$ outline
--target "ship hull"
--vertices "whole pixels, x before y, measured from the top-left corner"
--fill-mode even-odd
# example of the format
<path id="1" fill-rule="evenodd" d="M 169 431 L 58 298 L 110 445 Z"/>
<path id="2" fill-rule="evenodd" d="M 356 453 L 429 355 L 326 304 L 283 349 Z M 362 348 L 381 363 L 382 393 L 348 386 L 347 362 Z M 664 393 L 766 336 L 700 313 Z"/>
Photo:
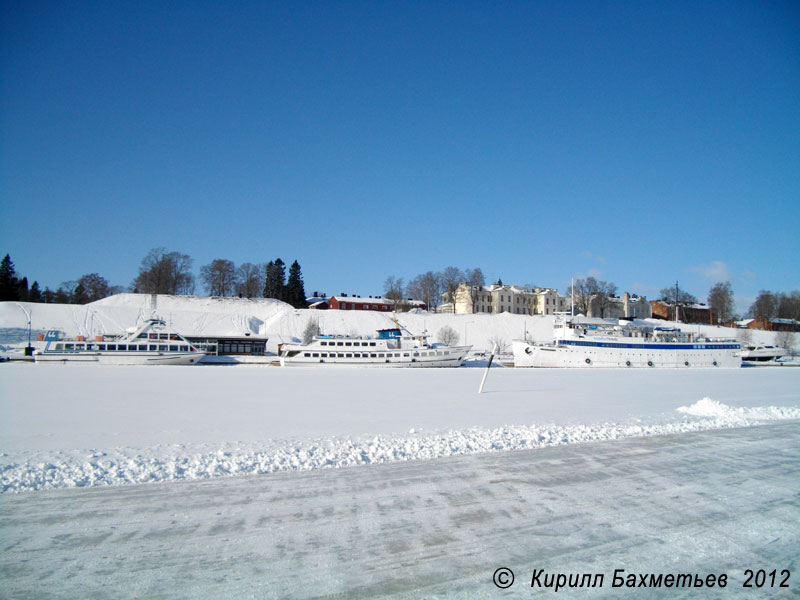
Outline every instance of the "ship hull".
<path id="1" fill-rule="evenodd" d="M 514 353 L 514 363 L 516 367 L 565 368 L 737 368 L 742 364 L 738 346 L 725 344 L 677 344 L 672 347 L 667 344 L 618 344 L 614 347 L 587 344 L 583 345 L 555 344 L 537 345 L 522 341 L 514 341 L 512 345 Z M 624 346 L 643 346 L 637 348 Z"/>

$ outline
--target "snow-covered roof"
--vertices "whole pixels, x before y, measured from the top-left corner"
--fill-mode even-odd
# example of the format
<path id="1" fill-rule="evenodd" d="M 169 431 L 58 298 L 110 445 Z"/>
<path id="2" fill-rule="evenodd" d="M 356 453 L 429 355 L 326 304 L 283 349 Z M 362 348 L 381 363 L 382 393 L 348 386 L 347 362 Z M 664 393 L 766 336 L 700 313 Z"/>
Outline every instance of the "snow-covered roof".
<path id="1" fill-rule="evenodd" d="M 333 296 L 329 299 L 335 299 L 341 302 L 359 302 L 377 304 L 383 304 L 394 305 L 394 301 L 389 299 L 383 298 L 377 298 L 367 297 L 367 298 L 356 296 Z"/>

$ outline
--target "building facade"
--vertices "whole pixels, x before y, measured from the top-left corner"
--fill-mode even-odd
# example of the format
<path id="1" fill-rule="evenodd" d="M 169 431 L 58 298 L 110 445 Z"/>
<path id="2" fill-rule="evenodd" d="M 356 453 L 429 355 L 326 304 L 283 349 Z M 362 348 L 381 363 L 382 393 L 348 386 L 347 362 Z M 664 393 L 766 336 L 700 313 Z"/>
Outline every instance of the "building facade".
<path id="1" fill-rule="evenodd" d="M 644 319 L 653 317 L 651 305 L 644 296 L 632 295 L 627 292 L 621 297 L 603 297 L 601 303 L 599 298 L 593 297 L 589 307 L 589 312 L 588 317 L 613 318 L 621 319 L 628 318 Z"/>
<path id="2" fill-rule="evenodd" d="M 681 303 L 667 302 L 660 300 L 650 302 L 653 317 L 666 320 L 677 321 L 685 323 L 702 323 L 713 324 L 713 314 L 711 308 L 705 305 L 689 303 Z M 676 317 L 676 308 L 677 310 L 677 320 Z"/>
<path id="3" fill-rule="evenodd" d="M 380 297 L 337 296 L 333 296 L 326 300 L 327 308 L 333 310 L 360 310 L 365 311 L 388 312 L 395 310 L 395 305 L 398 304 L 405 310 L 416 308 L 425 309 L 425 304 L 421 302 L 412 300 L 404 300 L 397 303 L 394 300 Z"/>
<path id="4" fill-rule="evenodd" d="M 556 289 L 546 288 L 527 289 L 509 285 L 473 286 L 462 282 L 454 293 L 454 302 L 448 308 L 447 312 L 452 312 L 456 314 L 499 313 L 506 313 L 529 315 L 546 315 L 564 311 L 566 307 L 566 299 L 558 293 Z"/>

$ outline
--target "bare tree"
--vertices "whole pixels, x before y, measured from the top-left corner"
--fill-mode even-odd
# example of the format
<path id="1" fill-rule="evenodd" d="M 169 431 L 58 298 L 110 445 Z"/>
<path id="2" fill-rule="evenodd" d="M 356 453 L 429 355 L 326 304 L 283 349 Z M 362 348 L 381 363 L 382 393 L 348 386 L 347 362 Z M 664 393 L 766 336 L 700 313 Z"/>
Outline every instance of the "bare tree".
<path id="1" fill-rule="evenodd" d="M 760 317 L 767 320 L 774 319 L 778 312 L 778 300 L 773 293 L 765 290 L 761 290 L 756 298 L 756 301 L 751 304 L 749 312 L 751 317 L 758 318 Z"/>
<path id="2" fill-rule="evenodd" d="M 458 344 L 459 340 L 459 334 L 451 326 L 446 325 L 439 329 L 437 335 L 437 339 L 442 343 L 448 346 L 454 346 Z"/>
<path id="3" fill-rule="evenodd" d="M 709 292 L 708 302 L 717 323 L 724 323 L 730 321 L 733 316 L 734 303 L 733 302 L 733 294 L 730 282 L 716 283 Z"/>
<path id="4" fill-rule="evenodd" d="M 795 349 L 796 337 L 795 333 L 791 331 L 785 330 L 777 333 L 776 338 L 776 343 L 780 348 L 785 348 L 793 357 L 795 353 Z"/>
<path id="5" fill-rule="evenodd" d="M 473 269 L 465 269 L 463 273 L 465 280 L 473 286 L 477 286 L 480 287 L 485 286 L 485 278 L 483 273 L 480 268 L 475 268 Z"/>
<path id="6" fill-rule="evenodd" d="M 176 252 L 167 252 L 165 248 L 153 248 L 142 261 L 137 278 L 133 282 L 132 286 L 138 293 L 159 294 L 189 294 L 194 292 L 194 277 L 191 271 L 192 259 L 187 255 Z"/>
<path id="7" fill-rule="evenodd" d="M 778 318 L 800 320 L 800 291 L 794 291 L 789 294 L 783 293 L 778 293 L 777 298 L 778 303 L 777 310 L 777 314 Z"/>
<path id="8" fill-rule="evenodd" d="M 111 287 L 106 279 L 96 273 L 91 273 L 83 276 L 78 280 L 78 284 L 82 289 L 86 303 L 95 301 L 107 297 L 111 294 Z"/>
<path id="9" fill-rule="evenodd" d="M 314 336 L 319 335 L 320 331 L 318 322 L 313 319 L 309 319 L 303 332 L 302 343 L 306 344 L 310 343 Z"/>
<path id="10" fill-rule="evenodd" d="M 698 301 L 696 297 L 685 290 L 679 287 L 678 283 L 676 282 L 675 286 L 664 288 L 659 292 L 659 299 L 663 301 L 674 303 L 681 303 L 696 304 Z"/>
<path id="11" fill-rule="evenodd" d="M 451 266 L 444 269 L 439 275 L 439 280 L 441 288 L 446 295 L 446 301 L 454 305 L 455 305 L 455 293 L 460 283 L 466 279 L 459 268 Z"/>
<path id="12" fill-rule="evenodd" d="M 505 353 L 509 345 L 507 341 L 503 338 L 499 336 L 494 336 L 489 339 L 489 341 L 492 346 L 492 348 L 496 347 L 499 355 Z"/>
<path id="13" fill-rule="evenodd" d="M 752 331 L 747 328 L 742 329 L 737 329 L 737 339 L 742 346 L 746 346 L 752 344 Z"/>
<path id="14" fill-rule="evenodd" d="M 232 295 L 237 283 L 236 276 L 236 268 L 232 261 L 225 259 L 216 259 L 200 268 L 200 275 L 208 291 L 209 295 L 222 297 Z"/>
<path id="15" fill-rule="evenodd" d="M 598 280 L 591 276 L 584 279 L 579 279 L 575 280 L 569 291 L 574 295 L 576 309 L 585 315 L 597 312 L 602 318 L 610 303 L 609 299 L 617 290 L 615 283 Z"/>
<path id="16" fill-rule="evenodd" d="M 428 310 L 434 311 L 439 304 L 441 297 L 441 287 L 438 275 L 430 271 L 426 273 L 417 276 L 409 282 L 406 288 L 408 297 L 421 300 L 426 306 Z"/>
<path id="17" fill-rule="evenodd" d="M 393 275 L 389 275 L 384 282 L 384 297 L 392 301 L 393 301 L 395 310 L 400 311 L 407 311 L 410 306 L 404 297 L 404 285 L 403 278 L 398 278 Z"/>
<path id="18" fill-rule="evenodd" d="M 236 289 L 237 294 L 247 298 L 256 298 L 262 296 L 264 285 L 264 265 L 247 262 L 238 267 L 236 275 L 237 282 Z"/>

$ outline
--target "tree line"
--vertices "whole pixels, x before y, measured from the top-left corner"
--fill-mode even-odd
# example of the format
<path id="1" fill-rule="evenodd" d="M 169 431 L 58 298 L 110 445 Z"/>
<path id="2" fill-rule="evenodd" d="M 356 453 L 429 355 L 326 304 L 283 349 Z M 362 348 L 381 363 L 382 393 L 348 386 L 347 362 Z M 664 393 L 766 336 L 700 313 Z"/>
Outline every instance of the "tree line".
<path id="1" fill-rule="evenodd" d="M 279 258 L 264 265 L 246 262 L 237 267 L 234 262 L 226 259 L 216 259 L 200 268 L 200 281 L 210 296 L 237 296 L 245 298 L 267 297 L 282 300 L 297 308 L 306 307 L 304 286 L 300 264 L 295 260 L 289 268 L 288 279 L 283 261 Z M 24 301 L 28 302 L 86 304 L 127 290 L 121 286 L 110 285 L 108 281 L 97 273 L 86 274 L 77 280 L 62 283 L 55 292 L 48 289 L 41 290 L 36 280 L 29 287 L 27 277 L 19 277 L 8 253 L 0 264 L 0 301 Z M 135 293 L 183 295 L 196 293 L 196 279 L 192 271 L 192 260 L 188 255 L 155 247 L 143 258 L 137 275 L 128 289 Z"/>
<path id="2" fill-rule="evenodd" d="M 55 292 L 46 287 L 42 290 L 36 280 L 29 285 L 27 276 L 19 277 L 8 253 L 0 262 L 0 301 L 20 301 L 40 303 L 72 303 L 85 304 L 124 291 L 120 286 L 113 286 L 104 278 L 97 273 L 85 274 L 77 280 L 62 283 Z"/>
<path id="3" fill-rule="evenodd" d="M 290 265 L 287 277 L 286 264 L 279 258 L 264 264 L 246 262 L 237 266 L 228 259 L 216 259 L 200 268 L 200 282 L 210 296 L 262 297 L 282 300 L 297 308 L 306 307 L 306 297 L 301 269 L 297 259 Z M 85 274 L 76 280 L 64 282 L 54 291 L 46 287 L 42 290 L 37 280 L 29 284 L 29 277 L 17 275 L 11 256 L 7 253 L 0 263 L 0 301 L 15 301 L 84 304 L 126 291 L 122 286 L 112 285 L 98 273 Z M 408 281 L 394 276 L 387 277 L 384 283 L 384 296 L 397 302 L 401 306 L 406 298 L 422 301 L 432 312 L 443 302 L 454 302 L 456 289 L 462 282 L 479 289 L 487 284 L 481 268 L 461 269 L 451 266 L 437 272 L 429 271 L 415 276 Z M 182 295 L 195 293 L 197 282 L 192 269 L 193 259 L 186 254 L 155 247 L 142 259 L 138 273 L 128 289 L 137 293 Z M 768 319 L 781 318 L 800 321 L 800 290 L 787 293 L 762 290 L 747 312 L 747 317 Z M 566 292 L 567 297 L 573 296 L 577 311 L 588 314 L 590 303 L 602 314 L 617 290 L 616 284 L 591 277 L 576 279 Z M 734 296 L 730 281 L 716 283 L 708 292 L 707 302 L 719 324 L 738 318 L 734 311 Z M 658 299 L 672 303 L 698 303 L 698 298 L 676 285 L 661 289 Z"/>
<path id="4" fill-rule="evenodd" d="M 418 275 L 411 279 L 406 283 L 403 278 L 392 275 L 388 276 L 384 283 L 384 297 L 393 300 L 401 305 L 406 298 L 422 301 L 431 312 L 441 305 L 443 299 L 447 302 L 454 302 L 456 290 L 461 283 L 467 283 L 473 286 L 485 286 L 485 280 L 482 270 L 478 268 L 461 269 L 451 266 L 439 272 L 428 271 Z"/>
<path id="5" fill-rule="evenodd" d="M 763 318 L 769 320 L 777 318 L 782 319 L 789 319 L 800 321 L 800 291 L 795 290 L 790 293 L 778 292 L 774 293 L 770 291 L 761 290 L 748 312 L 749 316 L 755 318 Z"/>

